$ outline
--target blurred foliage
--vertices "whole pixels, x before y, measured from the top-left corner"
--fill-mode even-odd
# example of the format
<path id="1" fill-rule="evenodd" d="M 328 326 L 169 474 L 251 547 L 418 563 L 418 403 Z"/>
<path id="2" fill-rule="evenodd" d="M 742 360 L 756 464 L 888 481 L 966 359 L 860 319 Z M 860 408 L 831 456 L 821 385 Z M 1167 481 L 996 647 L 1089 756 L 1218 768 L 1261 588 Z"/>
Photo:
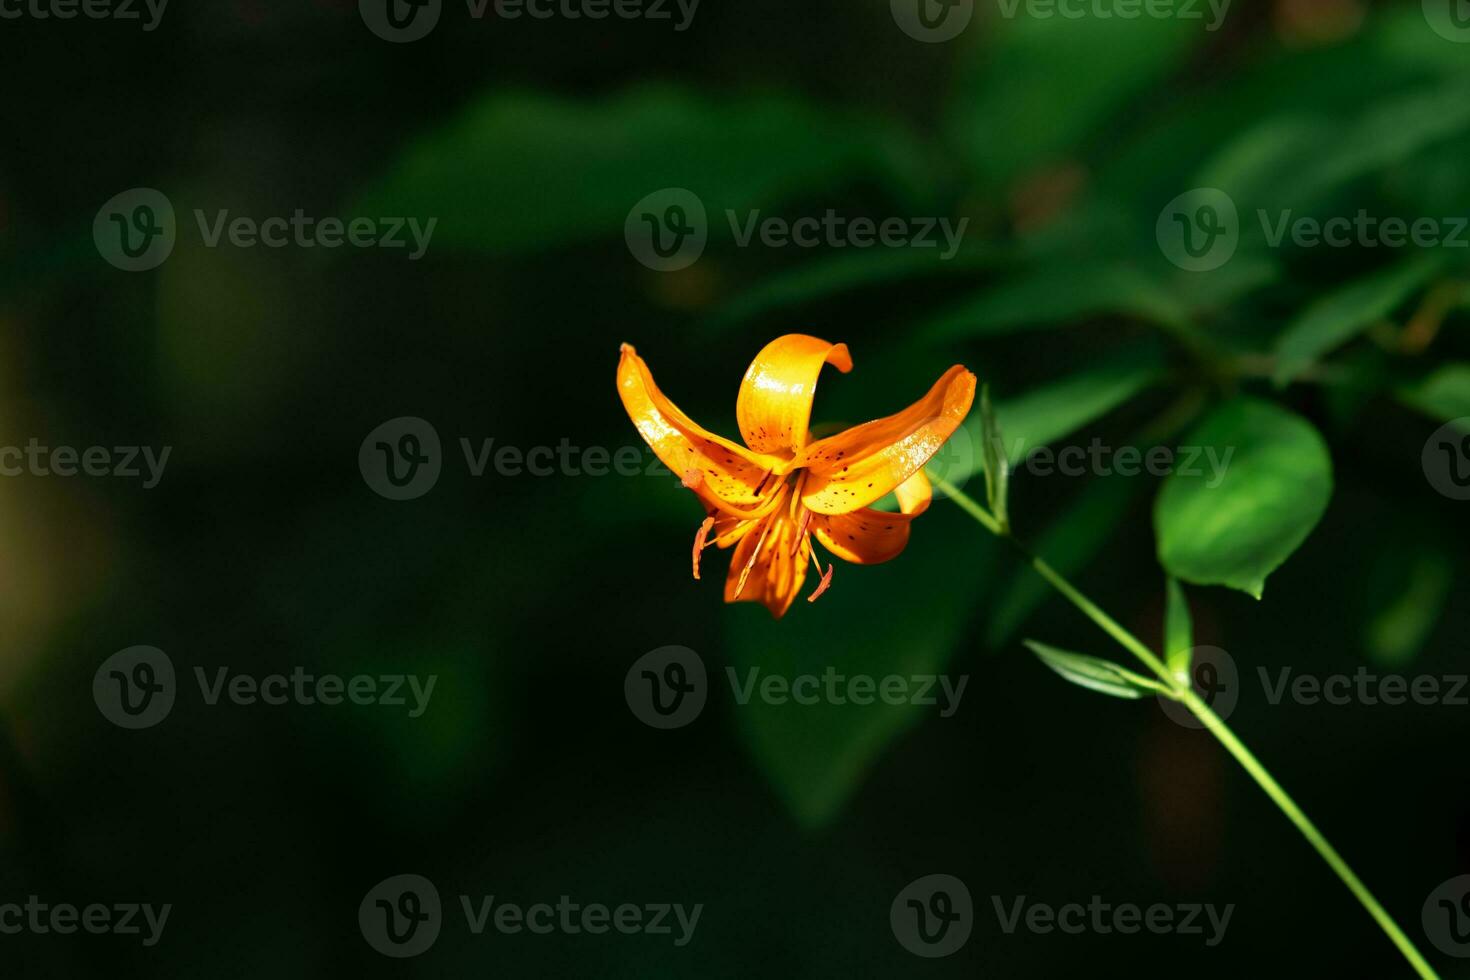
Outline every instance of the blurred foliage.
<path id="1" fill-rule="evenodd" d="M 4 976 L 439 975 L 444 965 L 514 976 L 895 975 L 915 968 L 884 928 L 889 898 L 917 875 L 944 869 L 970 881 L 984 919 L 990 894 L 1238 902 L 1229 942 L 1208 952 L 1182 937 L 983 935 L 936 970 L 1037 978 L 1175 964 L 1200 977 L 1234 977 L 1265 962 L 1334 977 L 1398 975 L 1392 950 L 1217 747 L 1159 714 L 1058 686 L 1018 644 L 1023 634 L 1089 653 L 1111 652 L 1022 566 L 942 499 L 916 524 L 909 552 L 885 567 L 839 567 L 831 592 L 774 624 L 758 606 L 723 607 L 713 552 L 702 583 L 687 574 L 698 510 L 672 476 L 470 475 L 459 439 L 525 447 L 638 445 L 612 389 L 618 342 L 636 342 L 670 397 L 708 428 L 732 435 L 735 387 L 750 356 L 775 334 L 802 330 L 852 345 L 857 372 L 824 378 L 814 421 L 852 423 L 898 410 L 957 359 L 989 381 L 1012 465 L 1038 447 L 1190 445 L 1236 451 L 1228 479 L 1011 474 L 1011 518 L 1019 534 L 1142 637 L 1181 635 L 1160 568 L 1186 583 L 1195 641 L 1232 650 L 1248 689 L 1260 668 L 1463 672 L 1465 508 L 1426 483 L 1419 454 L 1433 426 L 1470 416 L 1465 251 L 1271 244 L 1256 215 L 1454 217 L 1470 210 L 1470 58 L 1427 27 L 1419 3 L 1238 3 L 1218 33 L 1186 21 L 1004 18 L 986 4 L 956 42 L 920 45 L 895 28 L 885 2 L 704 6 L 685 35 L 633 22 L 466 22 L 454 4 L 424 42 L 388 46 L 366 35 L 350 3 L 172 7 L 158 32 L 119 39 L 115 23 L 6 21 L 8 141 L 0 160 L 0 444 L 174 445 L 174 462 L 154 492 L 112 481 L 0 479 L 0 565 L 8 638 L 0 658 L 0 893 L 175 901 L 175 941 L 150 950 L 116 940 L 0 945 Z M 1452 707 L 1272 707 L 1246 696 L 1232 722 L 1323 820 L 1401 921 L 1470 857 L 1470 798 L 1459 778 L 1462 725 Z M 617 946 L 445 935 L 442 956 L 389 964 L 362 944 L 352 913 L 372 883 L 408 869 L 475 895 L 710 903 L 692 954 L 639 940 Z M 95 664 L 130 643 L 155 643 L 192 669 L 437 672 L 434 708 L 425 718 L 184 705 L 158 730 L 120 734 L 90 704 Z M 254 214 L 423 215 L 440 219 L 429 253 L 207 250 L 192 236 L 192 208 Z M 907 706 L 736 705 L 725 671 L 823 672 L 944 673 L 971 679 L 954 719 Z M 969 219 L 961 251 L 739 248 L 723 230 L 724 212 Z M 180 246 L 158 272 L 130 276 L 102 263 L 88 240 L 96 204 L 133 185 L 163 188 L 180 214 Z M 719 696 L 688 730 L 655 733 L 632 718 L 619 694 L 628 663 L 670 642 L 698 650 Z M 424 499 L 399 504 L 374 496 L 355 469 L 362 434 L 401 414 L 431 419 L 446 447 L 443 479 Z M 681 273 L 645 270 L 620 240 L 630 207 L 671 185 L 698 193 L 711 216 L 708 252 Z M 1239 209 L 1237 254 L 1218 269 L 1190 273 L 1168 262 L 1155 235 L 1161 208 L 1197 186 L 1225 190 Z M 940 460 L 951 481 L 979 490 L 979 413 Z"/>

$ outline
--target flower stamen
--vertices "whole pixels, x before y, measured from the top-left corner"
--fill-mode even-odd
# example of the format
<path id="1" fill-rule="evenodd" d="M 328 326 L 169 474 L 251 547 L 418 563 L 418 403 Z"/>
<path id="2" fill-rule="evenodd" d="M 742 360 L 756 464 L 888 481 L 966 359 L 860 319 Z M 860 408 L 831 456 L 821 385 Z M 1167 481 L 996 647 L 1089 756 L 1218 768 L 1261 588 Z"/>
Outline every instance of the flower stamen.
<path id="1" fill-rule="evenodd" d="M 811 557 L 813 564 L 822 576 L 817 588 L 808 597 L 808 602 L 814 602 L 827 591 L 831 584 L 833 572 L 835 568 L 835 562 L 829 562 L 828 568 L 823 572 L 813 550 Z"/>
<path id="2" fill-rule="evenodd" d="M 693 579 L 700 580 L 700 567 L 702 551 L 710 544 L 707 540 L 710 531 L 715 527 L 715 518 L 711 515 L 703 521 L 697 532 L 693 547 L 692 561 Z"/>
<path id="3" fill-rule="evenodd" d="M 760 555 L 769 532 L 772 522 L 768 520 L 763 522 L 761 532 L 756 544 L 739 577 L 734 597 L 738 599 L 742 593 L 748 578 Z"/>

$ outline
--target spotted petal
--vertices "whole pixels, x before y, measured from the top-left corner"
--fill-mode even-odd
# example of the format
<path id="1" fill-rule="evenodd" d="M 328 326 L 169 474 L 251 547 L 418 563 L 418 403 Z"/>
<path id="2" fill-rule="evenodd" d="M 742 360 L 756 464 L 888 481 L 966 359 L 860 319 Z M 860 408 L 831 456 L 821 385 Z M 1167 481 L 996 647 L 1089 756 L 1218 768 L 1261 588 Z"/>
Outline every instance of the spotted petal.
<path id="1" fill-rule="evenodd" d="M 948 370 L 922 399 L 900 413 L 861 425 L 808 445 L 797 461 L 808 468 L 802 499 L 804 505 L 818 514 L 844 514 L 863 508 L 903 485 L 939 450 L 961 424 L 973 402 L 976 376 L 958 364 Z"/>
<path id="2" fill-rule="evenodd" d="M 845 374 L 853 368 L 848 347 L 801 334 L 789 334 L 778 338 L 765 346 L 751 363 L 743 379 L 737 400 L 737 419 L 744 441 L 753 451 L 789 458 L 806 446 L 811 411 L 817 380 L 824 365 L 830 364 Z"/>
<path id="3" fill-rule="evenodd" d="M 921 469 L 895 491 L 901 508 L 899 514 L 864 507 L 847 514 L 814 516 L 810 528 L 827 550 L 837 557 L 856 564 L 876 564 L 888 561 L 902 552 L 908 543 L 911 521 L 926 510 L 933 493 L 928 479 Z"/>
<path id="4" fill-rule="evenodd" d="M 712 507 L 728 513 L 760 503 L 762 486 L 776 460 L 761 456 L 732 441 L 706 431 L 690 419 L 658 389 L 646 364 L 631 345 L 623 344 L 618 369 L 618 389 L 624 406 L 639 432 L 661 461 Z"/>

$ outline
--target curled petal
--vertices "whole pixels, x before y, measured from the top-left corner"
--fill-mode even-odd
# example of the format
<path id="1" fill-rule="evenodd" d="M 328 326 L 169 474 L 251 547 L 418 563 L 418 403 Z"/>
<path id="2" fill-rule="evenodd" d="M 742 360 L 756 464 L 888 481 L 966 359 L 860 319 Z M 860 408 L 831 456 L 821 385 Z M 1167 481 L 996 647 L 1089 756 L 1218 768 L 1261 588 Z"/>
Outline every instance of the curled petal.
<path id="1" fill-rule="evenodd" d="M 958 364 L 947 371 L 921 400 L 900 413 L 860 425 L 807 446 L 797 463 L 808 468 L 802 499 L 803 505 L 820 514 L 844 514 L 866 506 L 898 488 L 921 468 L 947 441 L 966 416 L 973 401 L 976 376 Z"/>
<path id="2" fill-rule="evenodd" d="M 737 418 L 741 433 L 747 445 L 756 452 L 790 457 L 806 444 L 812 404 L 818 378 L 824 365 L 829 363 L 845 374 L 853 367 L 846 344 L 835 344 L 807 335 L 791 334 L 774 339 L 760 351 L 747 369 L 737 399 Z"/>
<path id="3" fill-rule="evenodd" d="M 762 485 L 776 461 L 760 457 L 734 442 L 708 432 L 691 420 L 657 388 L 645 363 L 632 346 L 623 344 L 617 374 L 619 393 L 625 408 L 643 438 L 663 463 L 710 505 L 722 510 L 746 508 L 762 502 Z"/>
<path id="4" fill-rule="evenodd" d="M 932 499 L 932 486 L 924 470 L 921 468 L 894 490 L 901 514 L 915 517 L 927 510 Z"/>

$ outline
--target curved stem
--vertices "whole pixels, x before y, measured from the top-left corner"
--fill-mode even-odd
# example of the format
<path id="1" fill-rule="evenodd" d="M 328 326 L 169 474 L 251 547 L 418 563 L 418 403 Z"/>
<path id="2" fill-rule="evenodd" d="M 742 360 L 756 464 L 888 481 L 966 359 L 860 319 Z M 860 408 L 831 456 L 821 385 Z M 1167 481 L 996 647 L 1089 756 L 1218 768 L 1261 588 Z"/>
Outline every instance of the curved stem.
<path id="1" fill-rule="evenodd" d="M 1365 908 L 1423 980 L 1439 980 L 1437 975 L 1415 946 L 1310 819 L 1218 715 L 1185 683 L 1176 678 L 1153 651 L 1083 594 L 1050 565 L 1018 544 L 981 505 L 941 478 L 930 475 L 933 484 L 994 535 L 1010 540 L 1022 553 L 1028 565 L 1092 621 L 1158 676 L 1230 753 L 1282 811 Z"/>

